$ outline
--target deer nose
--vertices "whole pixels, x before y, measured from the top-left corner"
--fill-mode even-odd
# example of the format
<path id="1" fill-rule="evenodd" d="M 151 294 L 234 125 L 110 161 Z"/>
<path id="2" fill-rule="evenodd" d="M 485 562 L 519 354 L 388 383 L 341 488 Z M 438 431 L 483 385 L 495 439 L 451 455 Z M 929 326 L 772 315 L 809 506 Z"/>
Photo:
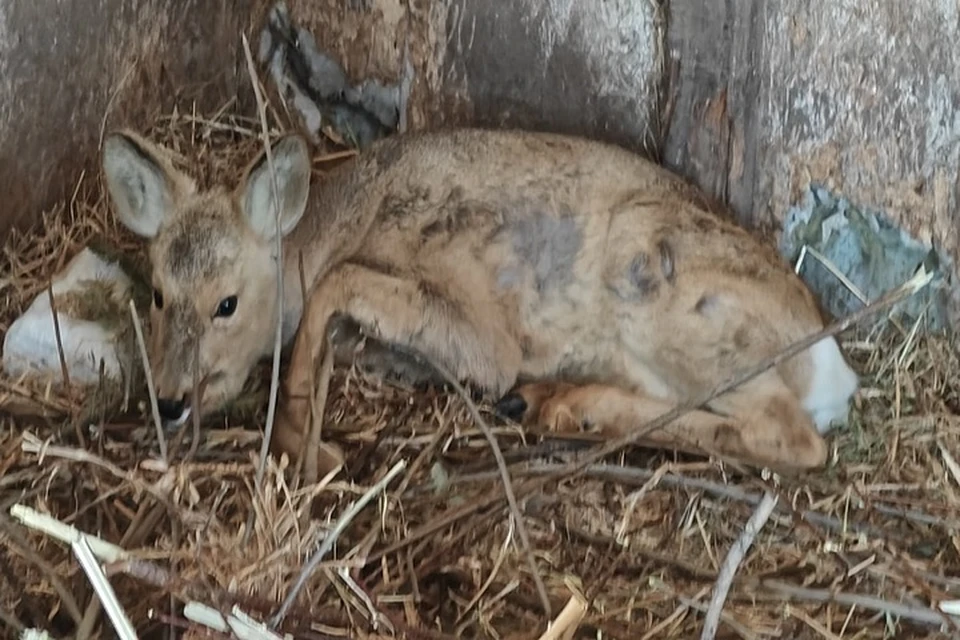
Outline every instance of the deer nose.
<path id="1" fill-rule="evenodd" d="M 165 420 L 170 421 L 175 421 L 179 419 L 183 413 L 185 406 L 185 402 L 184 398 L 177 400 L 172 400 L 165 398 L 158 398 L 157 403 L 160 416 Z"/>

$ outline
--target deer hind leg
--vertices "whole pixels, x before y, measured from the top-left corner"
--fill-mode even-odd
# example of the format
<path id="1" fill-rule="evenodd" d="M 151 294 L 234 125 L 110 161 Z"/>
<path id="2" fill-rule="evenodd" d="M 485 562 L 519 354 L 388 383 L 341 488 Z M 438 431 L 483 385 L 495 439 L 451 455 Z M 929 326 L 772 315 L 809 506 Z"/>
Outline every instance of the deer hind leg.
<path id="1" fill-rule="evenodd" d="M 331 319 L 338 314 L 349 316 L 380 342 L 422 353 L 460 379 L 465 379 L 497 393 L 503 393 L 513 384 L 522 359 L 519 345 L 495 325 L 484 325 L 473 318 L 496 317 L 470 313 L 457 302 L 415 280 L 391 276 L 358 265 L 346 264 L 329 274 L 316 288 L 306 303 L 302 322 L 296 337 L 283 385 L 284 399 L 274 437 L 276 449 L 293 457 L 302 452 L 313 392 L 311 380 L 324 352 L 327 332 Z M 320 472 L 332 469 L 342 458 L 342 452 L 320 461 Z"/>
<path id="2" fill-rule="evenodd" d="M 709 404 L 710 411 L 690 411 L 639 440 L 638 444 L 659 448 L 668 448 L 698 455 L 715 454 L 733 460 L 786 472 L 816 468 L 826 461 L 826 445 L 798 401 L 776 374 L 764 379 L 757 379 Z M 586 430 L 610 437 L 617 437 L 656 419 L 675 407 L 671 403 L 622 388 L 600 384 L 576 386 L 560 383 L 535 383 L 521 386 L 498 402 L 500 412 L 527 424 L 534 423 L 544 429 L 565 432 Z"/>

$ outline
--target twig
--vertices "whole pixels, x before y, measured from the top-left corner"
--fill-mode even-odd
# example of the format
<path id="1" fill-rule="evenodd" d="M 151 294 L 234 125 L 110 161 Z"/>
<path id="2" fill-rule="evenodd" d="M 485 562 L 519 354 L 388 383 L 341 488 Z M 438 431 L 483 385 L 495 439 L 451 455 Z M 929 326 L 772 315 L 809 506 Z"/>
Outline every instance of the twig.
<path id="1" fill-rule="evenodd" d="M 75 530 L 73 540 L 71 540 L 71 547 L 78 561 L 91 583 L 99 599 L 107 613 L 119 637 L 124 640 L 137 640 L 137 635 L 129 618 L 121 606 L 111 585 L 100 566 L 85 537 Z"/>
<path id="2" fill-rule="evenodd" d="M 300 456 L 304 471 L 303 479 L 306 487 L 318 482 L 318 462 L 321 443 L 322 429 L 328 397 L 333 365 L 333 345 L 325 326 L 324 335 L 320 337 L 325 343 L 319 374 L 319 380 L 316 379 L 316 363 L 312 361 L 308 372 L 311 392 L 310 397 L 308 429 L 304 456 Z M 301 330 L 305 333 L 304 338 L 309 342 L 315 338 L 309 331 L 309 323 L 306 316 L 308 312 L 308 293 L 303 263 L 303 255 L 301 251 L 298 255 L 298 271 L 300 288 L 305 311 L 301 323 Z M 304 523 L 309 516 L 309 510 L 304 510 Z"/>
<path id="3" fill-rule="evenodd" d="M 55 337 L 61 371 L 66 392 L 69 396 L 72 387 L 63 347 L 61 329 L 52 286 L 52 282 L 47 288 L 49 303 L 53 320 Z"/>
<path id="4" fill-rule="evenodd" d="M 156 524 L 160 516 L 165 510 L 163 506 L 159 505 L 151 507 L 151 501 L 145 499 L 140 505 L 135 515 L 117 545 L 122 549 L 137 545 L 144 537 Z M 97 598 L 90 598 L 83 619 L 77 629 L 76 640 L 86 640 L 90 638 L 99 619 L 100 603 Z M 112 563 L 106 562 L 104 568 L 105 573 L 109 576 L 111 564 L 123 564 L 127 562 L 139 562 L 129 560 Z M 157 571 L 161 571 L 158 567 Z"/>
<path id="5" fill-rule="evenodd" d="M 311 485 L 316 483 L 318 479 L 318 457 L 321 444 L 322 426 L 324 418 L 333 367 L 333 345 L 328 336 L 323 337 L 325 346 L 320 366 L 319 377 L 315 386 L 311 386 L 311 413 L 310 428 L 305 449 L 306 460 L 304 462 L 304 479 L 305 485 Z"/>
<path id="6" fill-rule="evenodd" d="M 263 624 L 256 621 L 235 605 L 229 615 L 225 616 L 218 610 L 201 603 L 193 601 L 184 606 L 183 615 L 188 620 L 236 638 L 247 640 L 281 640 L 281 636 L 267 629 Z"/>
<path id="7" fill-rule="evenodd" d="M 185 458 L 184 461 L 188 461 L 192 460 L 198 450 L 201 436 L 200 421 L 200 408 L 202 400 L 202 394 L 200 376 L 199 351 L 199 341 L 194 341 L 193 356 L 193 391 L 192 404 L 194 408 L 192 414 L 192 441 Z"/>
<path id="8" fill-rule="evenodd" d="M 260 91 L 258 78 L 248 40 L 245 33 L 240 33 L 248 72 L 255 96 L 261 128 L 261 136 L 265 151 L 268 169 L 272 178 L 271 182 L 276 218 L 275 238 L 276 260 L 276 287 L 277 291 L 276 326 L 268 407 L 263 441 L 261 446 L 259 463 L 255 477 L 255 488 L 260 491 L 265 470 L 274 423 L 279 385 L 280 361 L 283 318 L 283 268 L 282 257 L 281 210 L 279 200 L 279 190 L 274 169 L 272 153 L 269 140 L 265 101 Z M 248 526 L 247 532 L 253 528 Z"/>
<path id="9" fill-rule="evenodd" d="M 762 498 L 761 494 L 748 492 L 736 486 L 719 484 L 705 479 L 688 477 L 674 472 L 662 474 L 657 480 L 657 484 L 669 487 L 680 487 L 703 491 L 712 495 L 745 503 L 754 506 L 758 505 Z M 589 466 L 582 471 L 583 476 L 628 484 L 645 484 L 656 476 L 657 472 L 646 469 L 620 466 L 612 464 L 595 464 Z M 851 521 L 845 522 L 816 511 L 806 510 L 798 514 L 801 519 L 834 531 L 848 530 L 871 535 L 875 537 L 889 539 L 891 535 L 870 525 Z M 561 463 L 537 463 L 515 474 L 540 475 L 552 476 L 568 466 Z M 489 480 L 498 477 L 498 471 L 489 471 L 453 478 L 449 481 L 451 485 Z M 778 503 L 778 510 L 788 515 L 794 512 L 788 507 Z M 896 515 L 904 516 L 899 511 Z"/>
<path id="10" fill-rule="evenodd" d="M 369 619 L 374 631 L 379 631 L 381 627 L 385 627 L 392 636 L 395 632 L 391 619 L 382 612 L 378 610 L 369 594 L 364 590 L 350 574 L 350 570 L 346 567 L 339 567 L 334 573 L 356 598 L 362 602 L 365 608 L 365 613 L 369 615 Z"/>
<path id="11" fill-rule="evenodd" d="M 719 626 L 721 616 L 728 593 L 738 569 L 747 551 L 752 544 L 756 536 L 768 521 L 778 501 L 778 497 L 776 493 L 766 492 L 742 531 L 740 536 L 730 548 L 719 573 L 705 618 L 704 626 L 701 636 L 701 640 L 713 640 Z"/>
<path id="12" fill-rule="evenodd" d="M 515 494 L 509 472 L 495 436 L 466 390 L 446 368 L 424 356 L 427 361 L 451 384 L 466 404 L 475 422 L 484 434 L 489 443 L 494 455 L 513 518 L 516 523 L 517 530 L 523 546 L 527 562 L 532 573 L 546 618 L 552 618 L 551 607 L 546 589 L 538 569 L 532 547 Z"/>
<path id="13" fill-rule="evenodd" d="M 41 532 L 62 542 L 70 544 L 77 540 L 82 539 L 86 541 L 89 547 L 96 556 L 107 562 L 126 560 L 130 555 L 122 548 L 105 541 L 95 535 L 83 533 L 75 527 L 64 523 L 53 517 L 42 513 L 24 505 L 16 504 L 10 508 L 10 515 L 21 522 L 24 526 Z"/>
<path id="14" fill-rule="evenodd" d="M 942 631 L 948 623 L 955 623 L 959 621 L 951 619 L 948 615 L 929 608 L 888 601 L 870 596 L 801 587 L 770 579 L 759 581 L 758 586 L 764 589 L 778 592 L 782 596 L 798 600 L 823 603 L 833 603 L 845 606 L 853 606 L 894 616 L 917 623 L 938 626 Z"/>
<path id="15" fill-rule="evenodd" d="M 387 473 L 384 477 L 369 489 L 347 509 L 324 539 L 320 546 L 304 567 L 295 584 L 288 594 L 281 606 L 268 625 L 269 629 L 276 629 L 282 621 L 309 577 L 333 546 L 343 531 L 349 524 L 374 497 L 384 491 L 393 478 L 403 470 L 406 463 L 401 458 Z"/>
<path id="16" fill-rule="evenodd" d="M 293 477 L 304 479 L 304 486 L 308 486 L 316 481 L 317 471 L 317 463 L 318 449 L 312 451 L 308 448 L 311 443 L 312 427 L 314 423 L 315 399 L 315 362 L 311 362 L 311 366 L 308 369 L 308 381 L 311 392 L 311 401 L 308 407 L 308 418 L 305 443 L 307 447 L 305 453 L 299 457 L 295 464 Z M 303 252 L 298 250 L 298 276 L 303 304 L 300 325 L 298 332 L 302 332 L 302 337 L 308 344 L 312 344 L 307 315 L 309 313 L 306 282 L 303 261 Z M 305 524 L 309 516 L 309 510 L 303 510 L 303 521 Z M 314 478 L 312 483 L 308 478 Z"/>
<path id="17" fill-rule="evenodd" d="M 566 605 L 544 634 L 538 640 L 559 640 L 573 638 L 575 633 L 581 622 L 586 612 L 587 604 L 582 595 L 578 593 L 573 593 Z"/>
<path id="18" fill-rule="evenodd" d="M 167 447 L 159 411 L 157 397 L 140 320 L 133 299 L 128 302 L 138 344 L 147 385 L 153 420 L 156 428 L 161 459 L 165 462 L 167 461 Z"/>
<path id="19" fill-rule="evenodd" d="M 960 486 L 960 467 L 954 457 L 944 444 L 942 440 L 938 438 L 937 441 L 937 445 L 944 460 L 944 462 L 955 482 Z"/>

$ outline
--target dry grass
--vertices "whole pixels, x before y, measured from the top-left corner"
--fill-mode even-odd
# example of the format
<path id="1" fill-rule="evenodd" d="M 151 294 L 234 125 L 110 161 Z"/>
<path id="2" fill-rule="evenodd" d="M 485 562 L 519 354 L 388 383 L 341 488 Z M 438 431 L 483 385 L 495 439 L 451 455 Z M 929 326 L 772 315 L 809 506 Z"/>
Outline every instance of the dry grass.
<path id="1" fill-rule="evenodd" d="M 465 637 L 538 638 L 546 628 L 534 582 L 518 541 L 489 446 L 460 397 L 437 390 L 418 392 L 387 386 L 354 370 L 335 370 L 324 428 L 349 450 L 346 473 L 309 487 L 291 486 L 289 471 L 270 462 L 260 494 L 252 490 L 270 373 L 267 365 L 251 379 L 248 392 L 226 415 L 209 421 L 194 458 L 184 461 L 191 433 L 170 443 L 172 464 L 165 472 L 148 463 L 157 450 L 143 384 L 135 384 L 127 410 L 117 390 L 65 392 L 27 381 L 0 379 L 0 504 L 0 620 L 9 625 L 41 626 L 65 634 L 112 636 L 108 620 L 90 604 L 92 589 L 67 547 L 17 523 L 8 515 L 11 504 L 24 504 L 133 552 L 140 561 L 113 567 L 112 585 L 143 638 L 186 625 L 181 606 L 191 599 L 228 611 L 234 603 L 261 621 L 274 616 L 310 555 L 343 512 L 401 458 L 407 468 L 350 523 L 297 599 L 280 628 L 299 637 Z M 533 494 L 522 492 L 522 479 L 562 462 L 571 444 L 539 441 L 502 425 L 495 430 L 519 493 L 537 562 L 556 616 L 578 591 L 589 604 L 575 638 L 697 638 L 719 565 L 766 489 L 780 493 L 779 508 L 749 551 L 731 589 L 720 628 L 720 638 L 939 638 L 936 627 L 897 616 L 897 606 L 928 611 L 943 599 L 960 598 L 960 471 L 952 461 L 960 455 L 960 356 L 956 344 L 941 336 L 910 334 L 889 325 L 872 333 L 849 331 L 843 341 L 865 384 L 848 430 L 831 439 L 834 455 L 828 470 L 808 477 L 766 481 L 701 460 L 636 449 Z M 4 250 L 2 273 L 10 275 L 0 296 L 0 326 L 4 330 L 78 250 L 90 241 L 117 253 L 142 278 L 146 270 L 141 244 L 113 221 L 95 175 L 81 178 L 73 199 L 46 215 L 35 233 L 11 235 Z M 220 180 L 257 151 L 256 122 L 222 114 L 208 120 L 176 114 L 155 124 L 150 133 L 204 168 L 201 182 Z M 45 456 L 24 452 L 25 432 L 59 447 Z M 245 524 L 252 509 L 258 516 L 246 546 Z M 318 149 L 318 172 L 330 165 Z"/>

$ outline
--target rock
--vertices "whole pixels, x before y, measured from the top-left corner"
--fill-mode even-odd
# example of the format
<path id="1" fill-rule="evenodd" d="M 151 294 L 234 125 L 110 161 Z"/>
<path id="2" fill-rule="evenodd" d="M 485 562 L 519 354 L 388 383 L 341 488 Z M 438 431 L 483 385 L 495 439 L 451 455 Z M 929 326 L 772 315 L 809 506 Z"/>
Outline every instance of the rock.
<path id="1" fill-rule="evenodd" d="M 67 370 L 72 384 L 93 384 L 99 382 L 101 360 L 106 378 L 120 380 L 129 358 L 130 332 L 131 326 L 128 304 L 132 291 L 131 279 L 117 263 L 106 260 L 85 247 L 53 281 L 53 290 Z M 58 384 L 63 382 L 55 329 L 48 292 L 45 288 L 32 302 L 24 314 L 11 325 L 4 338 L 2 363 L 5 374 L 12 377 L 52 377 Z"/>

